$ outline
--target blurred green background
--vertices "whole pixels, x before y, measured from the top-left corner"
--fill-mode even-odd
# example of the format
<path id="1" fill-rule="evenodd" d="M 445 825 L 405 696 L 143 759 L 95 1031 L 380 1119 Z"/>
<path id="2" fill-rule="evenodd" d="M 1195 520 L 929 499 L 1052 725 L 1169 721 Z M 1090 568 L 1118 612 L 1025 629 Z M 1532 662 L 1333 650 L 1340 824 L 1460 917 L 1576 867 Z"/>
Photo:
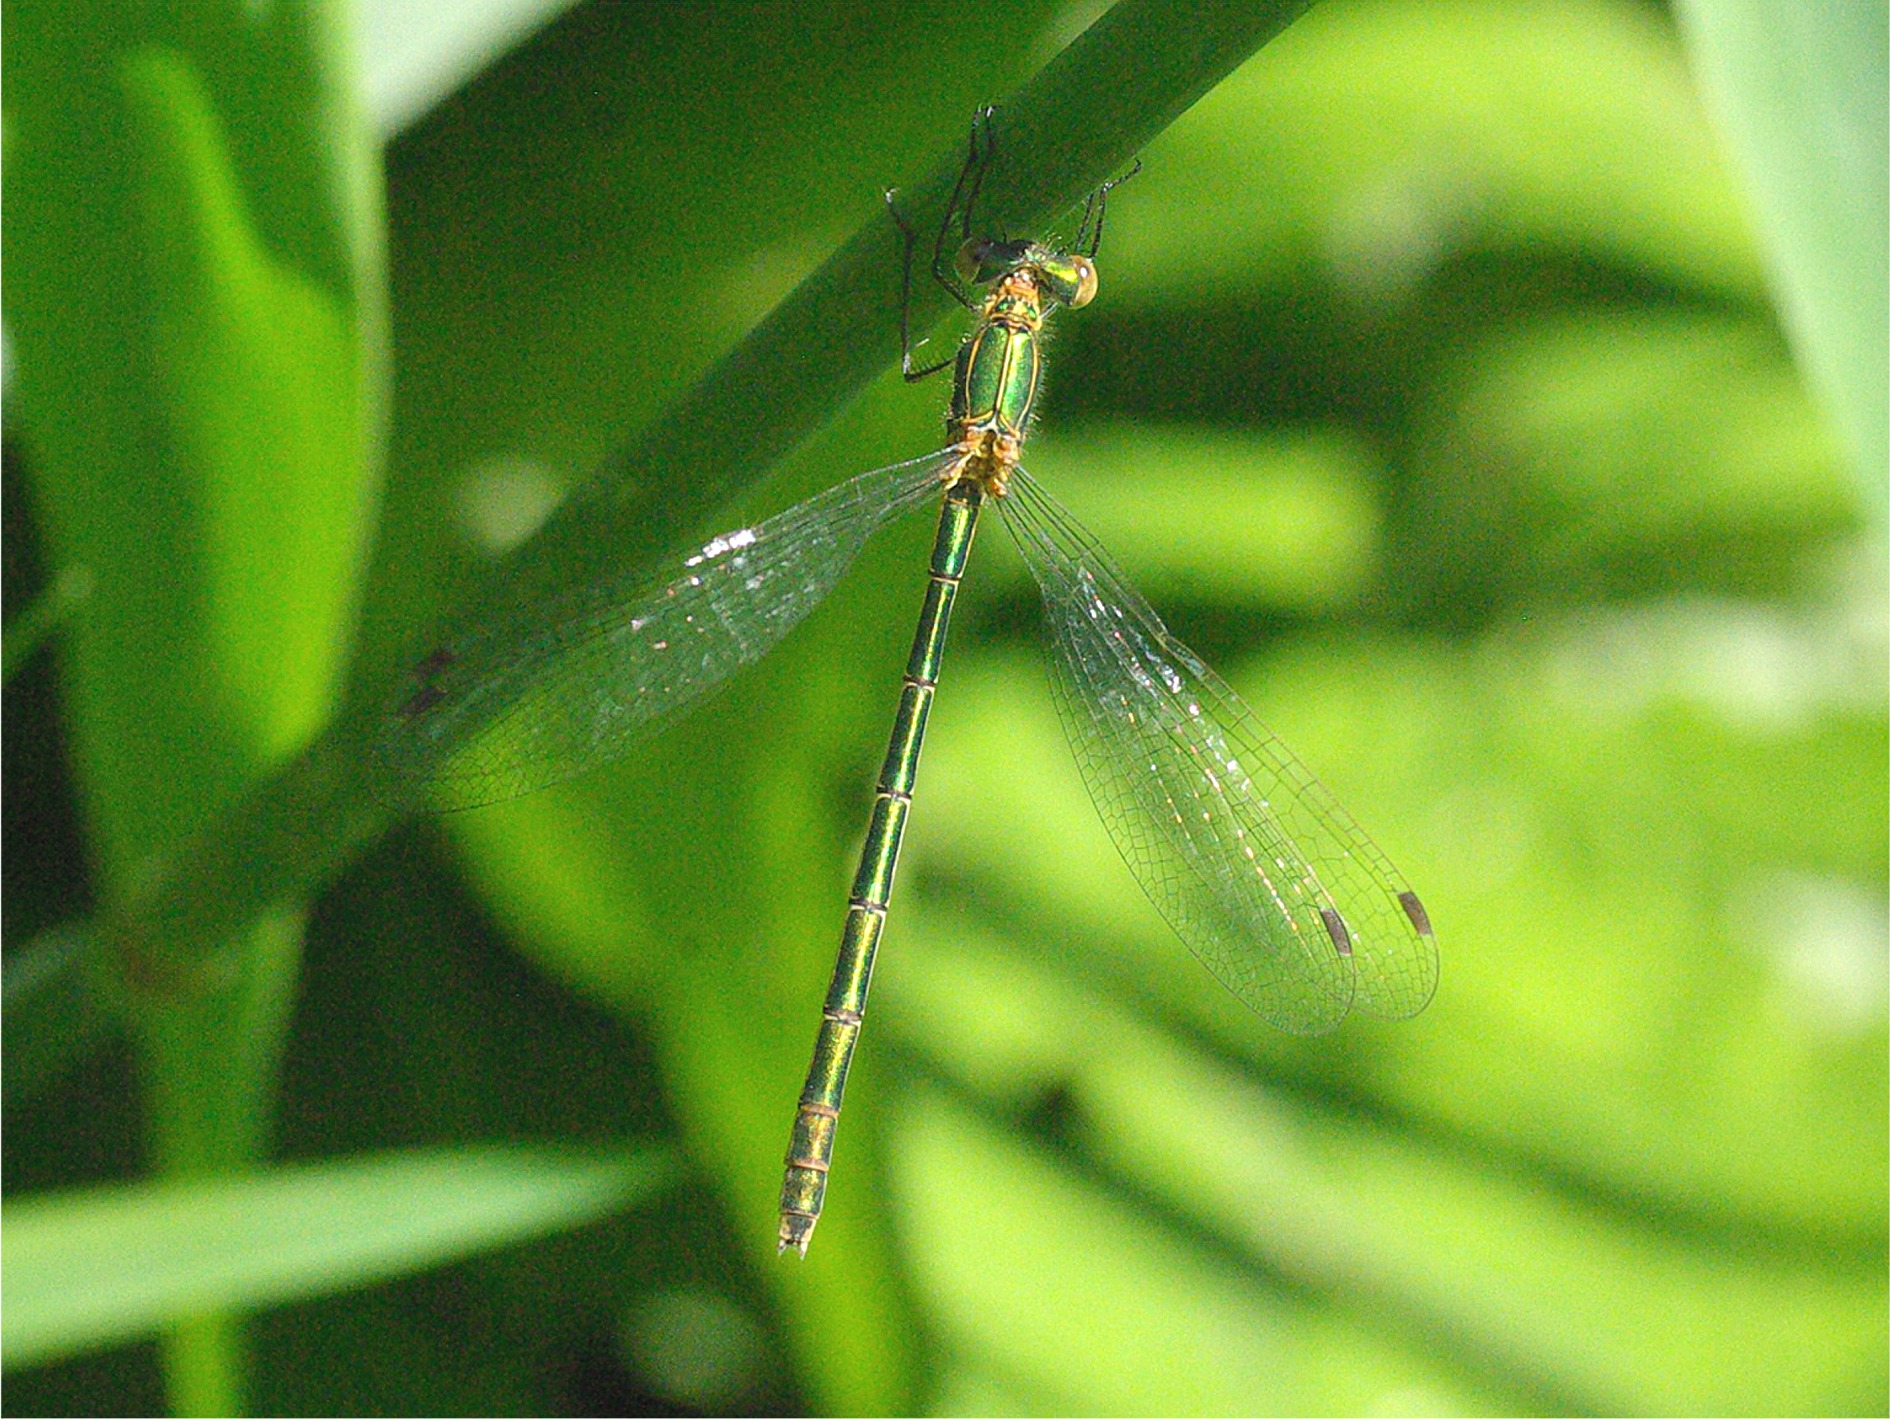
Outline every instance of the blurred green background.
<path id="1" fill-rule="evenodd" d="M 1115 857 L 1064 748 L 1035 648 L 1035 588 L 993 528 L 966 585 L 821 1230 L 804 1265 L 772 1254 L 780 1164 L 919 594 L 928 519 L 895 528 L 784 647 L 618 768 L 507 806 L 372 832 L 315 814 L 293 824 L 311 859 L 349 861 L 312 901 L 281 904 L 222 953 L 199 994 L 154 994 L 81 924 L 144 889 L 148 862 L 226 824 L 244 787 L 287 773 L 337 703 L 368 703 L 500 551 L 673 402 L 844 240 L 883 229 L 887 284 L 834 322 L 887 310 L 898 254 L 878 193 L 951 162 L 974 104 L 1011 94 L 1099 15 L 1093 4 L 582 6 L 513 29 L 432 107 L 375 53 L 363 100 L 348 15 L 319 6 L 10 4 L 6 103 L 5 1320 L 8 1412 L 1284 1412 L 1885 1413 L 1887 744 L 1880 318 L 1855 349 L 1819 289 L 1882 297 L 1883 7 L 1789 7 L 1812 91 L 1753 81 L 1753 5 L 1326 0 L 1143 148 L 1144 173 L 1111 204 L 1098 301 L 1059 321 L 1029 465 L 1368 828 L 1424 895 L 1445 960 L 1438 998 L 1417 1020 L 1291 1040 L 1244 1012 L 1181 949 Z M 944 389 L 893 372 L 732 504 L 651 519 L 673 546 L 937 443 Z M 1866 109 L 1861 242 L 1751 154 L 1821 151 L 1804 133 Z M 432 7 L 437 52 L 476 53 L 491 16 Z"/>

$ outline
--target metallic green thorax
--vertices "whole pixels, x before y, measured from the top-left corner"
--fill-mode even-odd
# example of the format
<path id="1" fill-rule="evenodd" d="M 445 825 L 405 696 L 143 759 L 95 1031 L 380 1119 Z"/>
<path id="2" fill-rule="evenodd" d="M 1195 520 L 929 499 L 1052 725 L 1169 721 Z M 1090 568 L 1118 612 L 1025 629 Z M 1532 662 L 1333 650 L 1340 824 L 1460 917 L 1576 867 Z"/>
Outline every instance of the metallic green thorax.
<path id="1" fill-rule="evenodd" d="M 950 421 L 953 438 L 963 441 L 969 433 L 988 431 L 1020 442 L 1025 435 L 1040 379 L 1039 340 L 1042 318 L 1035 290 L 1013 277 L 992 295 L 985 318 L 961 347 L 957 357 Z"/>
<path id="2" fill-rule="evenodd" d="M 821 1208 L 848 1068 L 861 1028 L 875 951 L 884 925 L 904 826 L 909 812 L 926 722 L 942 662 L 952 606 L 970 551 L 984 490 L 978 480 L 962 478 L 948 489 L 937 528 L 925 598 L 843 930 L 842 942 L 823 1012 L 822 1022 L 791 1138 L 781 1197 L 780 1248 L 805 1252 Z"/>

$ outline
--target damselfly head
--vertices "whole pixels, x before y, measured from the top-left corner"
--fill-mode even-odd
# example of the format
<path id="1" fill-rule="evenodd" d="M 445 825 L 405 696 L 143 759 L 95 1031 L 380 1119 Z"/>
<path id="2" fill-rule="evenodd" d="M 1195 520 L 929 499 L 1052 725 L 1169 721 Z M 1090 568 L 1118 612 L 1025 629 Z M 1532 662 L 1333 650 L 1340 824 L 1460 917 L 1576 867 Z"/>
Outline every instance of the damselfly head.
<path id="1" fill-rule="evenodd" d="M 989 286 L 1028 268 L 1048 296 L 1064 306 L 1077 309 L 1092 300 L 1097 290 L 1097 275 L 1093 260 L 1085 254 L 1054 250 L 1033 242 L 1003 242 L 984 237 L 973 237 L 964 242 L 957 254 L 954 265 L 961 279 L 975 286 Z"/>

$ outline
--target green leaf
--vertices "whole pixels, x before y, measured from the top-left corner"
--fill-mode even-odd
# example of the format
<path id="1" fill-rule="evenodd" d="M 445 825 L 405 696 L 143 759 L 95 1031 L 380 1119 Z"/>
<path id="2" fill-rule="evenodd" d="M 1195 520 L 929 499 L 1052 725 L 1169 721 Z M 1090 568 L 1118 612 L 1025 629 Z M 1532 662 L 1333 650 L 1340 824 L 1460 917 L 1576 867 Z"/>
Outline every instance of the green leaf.
<path id="1" fill-rule="evenodd" d="M 76 28 L 60 7 L 22 6 L 14 32 L 15 84 L 7 118 L 20 154 L 5 176 L 18 261 L 7 268 L 6 306 L 18 356 L 20 424 L 53 567 L 82 569 L 96 588 L 64 643 L 75 764 L 109 893 L 122 890 L 132 870 L 212 820 L 246 784 L 302 747 L 329 712 L 347 656 L 378 480 L 383 367 L 378 196 L 356 176 L 361 134 L 332 93 L 337 54 L 324 5 L 287 5 L 258 27 L 204 0 L 206 30 L 184 46 L 164 22 Z"/>
<path id="2" fill-rule="evenodd" d="M 327 711 L 345 650 L 365 532 L 367 458 L 358 408 L 361 378 L 355 331 L 343 298 L 271 253 L 248 207 L 220 116 L 193 63 L 177 51 L 149 47 L 123 61 L 122 82 L 138 142 L 147 277 L 153 297 L 152 348 L 156 401 L 179 462 L 199 532 L 184 591 L 200 597 L 201 675 L 212 723 L 223 727 L 252 763 L 273 764 L 308 740 Z"/>
<path id="3" fill-rule="evenodd" d="M 1890 31 L 1883 0 L 1821 0 L 1783 5 L 1769 0 L 1682 0 L 1678 8 L 1698 78 L 1744 177 L 1758 219 L 1782 317 L 1808 379 L 1846 438 L 1857 476 L 1882 525 L 1890 455 L 1890 336 L 1886 327 L 1886 298 L 1890 285 L 1890 143 L 1886 136 L 1885 98 Z"/>
<path id="4" fill-rule="evenodd" d="M 337 1163 L 287 1167 L 246 1177 L 111 1187 L 9 1202 L 4 1217 L 5 1364 L 10 1367 L 47 1361 L 130 1338 L 208 1311 L 251 1309 L 368 1285 L 526 1239 L 583 1225 L 653 1194 L 672 1181 L 677 1170 L 671 1154 L 645 1148 L 594 1156 L 543 1148 L 488 1146 L 378 1155 Z"/>

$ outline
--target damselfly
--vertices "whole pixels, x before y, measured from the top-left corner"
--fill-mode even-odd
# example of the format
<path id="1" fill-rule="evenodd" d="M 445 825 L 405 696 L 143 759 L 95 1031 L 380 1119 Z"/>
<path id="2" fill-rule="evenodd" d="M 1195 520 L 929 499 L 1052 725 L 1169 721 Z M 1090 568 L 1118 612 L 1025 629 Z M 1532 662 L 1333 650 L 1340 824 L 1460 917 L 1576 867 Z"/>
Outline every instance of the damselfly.
<path id="1" fill-rule="evenodd" d="M 1281 1029 L 1309 1035 L 1332 1029 L 1351 1010 L 1397 1019 L 1419 1012 L 1435 990 L 1439 961 L 1426 911 L 1402 876 L 1327 792 L 1214 672 L 1172 635 L 1099 544 L 1019 466 L 1039 384 L 1041 327 L 1056 307 L 1081 308 L 1093 298 L 1108 193 L 1136 169 L 1094 191 L 1068 247 L 991 238 L 973 219 L 996 142 L 990 109 L 974 118 L 967 155 L 933 243 L 931 276 L 976 318 L 953 358 L 917 369 L 902 308 L 903 368 L 908 381 L 954 369 L 945 448 L 917 459 L 860 475 L 761 523 L 713 538 L 666 583 L 604 578 L 546 608 L 538 629 L 524 638 L 469 635 L 429 653 L 389 720 L 382 751 L 395 768 L 425 779 L 440 807 L 469 807 L 502 800 L 567 778 L 622 755 L 639 734 L 768 651 L 832 589 L 872 533 L 943 493 L 929 578 L 810 1068 L 791 1135 L 780 1205 L 779 1247 L 804 1253 L 820 1213 L 848 1068 L 859 1034 L 952 608 L 983 502 L 996 502 L 1041 591 L 1055 701 L 1086 785 L 1116 846 L 1148 897 L 1205 966 L 1241 1000 Z M 904 239 L 905 288 L 909 300 L 916 234 L 886 197 Z"/>

